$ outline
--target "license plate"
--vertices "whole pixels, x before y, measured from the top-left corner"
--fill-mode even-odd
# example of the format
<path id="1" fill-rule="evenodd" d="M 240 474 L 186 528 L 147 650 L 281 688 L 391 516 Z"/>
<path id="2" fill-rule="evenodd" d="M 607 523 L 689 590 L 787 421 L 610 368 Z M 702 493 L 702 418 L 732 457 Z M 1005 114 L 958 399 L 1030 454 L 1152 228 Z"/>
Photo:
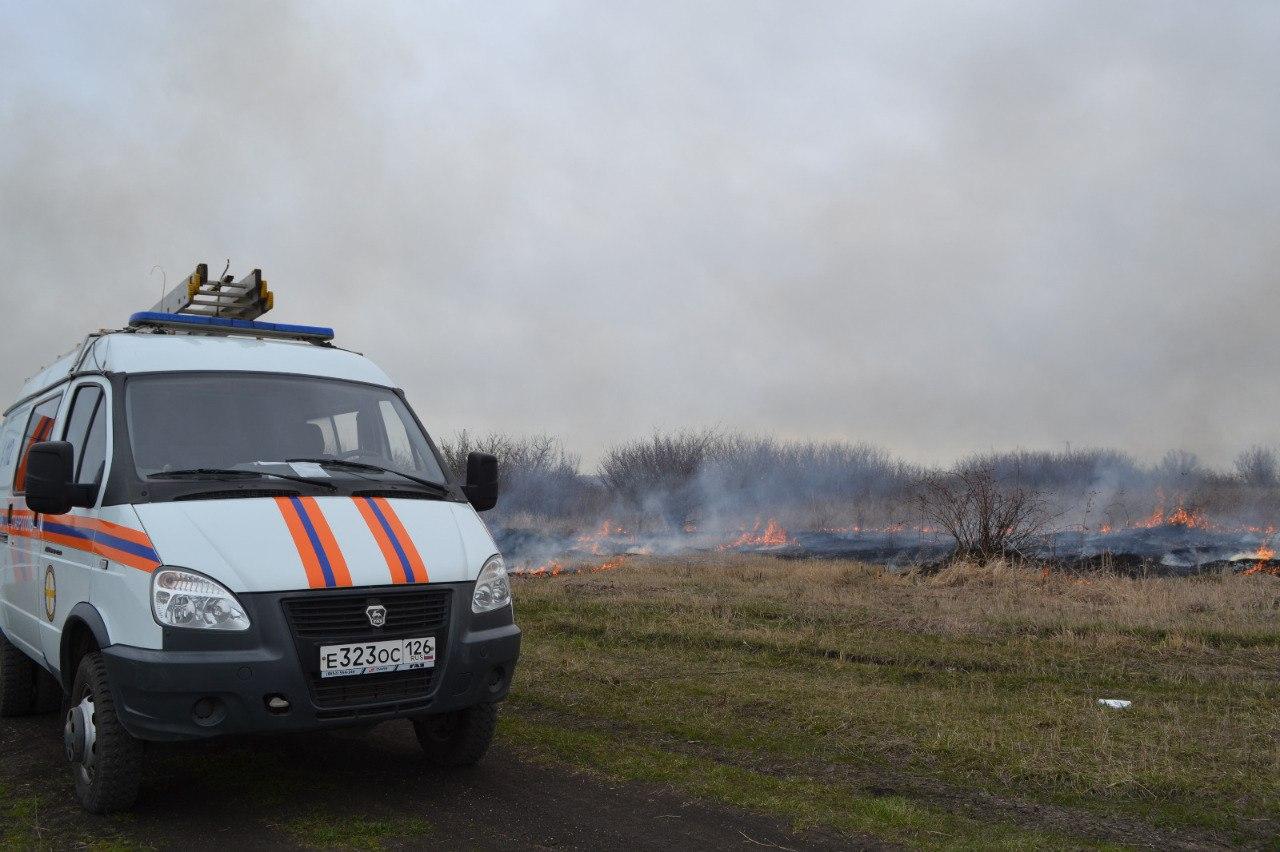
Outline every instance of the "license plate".
<path id="1" fill-rule="evenodd" d="M 320 670 L 322 678 L 338 677 L 430 668 L 435 666 L 435 637 L 425 637 L 384 641 L 321 646 L 320 651 Z"/>

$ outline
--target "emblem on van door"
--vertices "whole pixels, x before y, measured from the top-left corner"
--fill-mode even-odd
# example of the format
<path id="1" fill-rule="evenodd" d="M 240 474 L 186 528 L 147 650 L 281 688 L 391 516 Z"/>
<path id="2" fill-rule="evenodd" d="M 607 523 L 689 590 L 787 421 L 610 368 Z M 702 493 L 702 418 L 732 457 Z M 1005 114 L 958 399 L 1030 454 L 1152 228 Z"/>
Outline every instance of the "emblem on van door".
<path id="1" fill-rule="evenodd" d="M 371 605 L 366 608 L 366 614 L 370 624 L 374 627 L 383 627 L 386 622 L 386 608 L 381 605 Z"/>
<path id="2" fill-rule="evenodd" d="M 48 621 L 53 622 L 56 610 L 56 581 L 54 571 L 52 565 L 49 565 L 46 570 L 44 581 L 44 607 L 46 616 Z"/>

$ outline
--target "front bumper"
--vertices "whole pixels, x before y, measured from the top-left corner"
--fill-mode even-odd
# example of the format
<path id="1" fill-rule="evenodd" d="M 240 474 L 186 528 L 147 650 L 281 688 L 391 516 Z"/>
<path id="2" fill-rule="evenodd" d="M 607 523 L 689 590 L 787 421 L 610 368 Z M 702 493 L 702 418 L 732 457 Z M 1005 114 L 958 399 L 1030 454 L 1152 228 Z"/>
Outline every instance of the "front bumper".
<path id="1" fill-rule="evenodd" d="M 156 741 L 196 739 L 227 734 L 310 731 L 449 712 L 482 703 L 503 700 L 509 690 L 520 648 L 520 631 L 513 621 L 510 608 L 476 617 L 470 611 L 472 583 L 418 586 L 434 590 L 449 589 L 452 596 L 451 616 L 437 636 L 439 654 L 426 692 L 334 706 L 315 698 L 312 645 L 297 638 L 281 602 L 300 593 L 240 596 L 253 626 L 243 634 L 204 635 L 196 631 L 166 631 L 164 651 L 112 644 L 103 651 L 118 716 L 128 732 L 137 738 Z M 393 602 L 398 590 L 379 587 L 343 591 Z M 273 709 L 270 702 L 281 697 L 289 704 L 286 712 Z M 375 638 L 396 638 L 395 634 L 379 635 Z"/>

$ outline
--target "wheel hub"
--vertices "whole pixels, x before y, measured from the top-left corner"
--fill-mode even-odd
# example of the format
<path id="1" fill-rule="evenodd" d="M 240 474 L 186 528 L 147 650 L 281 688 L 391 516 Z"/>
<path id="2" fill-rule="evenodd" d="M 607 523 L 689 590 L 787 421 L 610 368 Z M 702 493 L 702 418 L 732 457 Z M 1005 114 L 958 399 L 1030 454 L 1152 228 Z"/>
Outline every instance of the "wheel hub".
<path id="1" fill-rule="evenodd" d="M 94 705 L 90 696 L 85 696 L 80 703 L 70 708 L 64 727 L 64 744 L 66 756 L 69 761 L 80 766 L 87 776 L 92 773 L 95 752 L 96 730 L 94 719 Z"/>

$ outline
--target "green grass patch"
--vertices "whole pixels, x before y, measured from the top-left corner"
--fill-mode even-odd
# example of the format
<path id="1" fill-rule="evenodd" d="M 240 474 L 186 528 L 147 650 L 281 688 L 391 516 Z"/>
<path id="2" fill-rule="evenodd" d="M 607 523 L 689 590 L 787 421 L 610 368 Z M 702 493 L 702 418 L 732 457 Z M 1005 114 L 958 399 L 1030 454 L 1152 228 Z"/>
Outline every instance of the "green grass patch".
<path id="1" fill-rule="evenodd" d="M 47 802 L 41 796 L 30 794 L 19 794 L 6 784 L 0 782 L 0 849 L 29 850 L 40 852 L 70 848 L 88 849 L 94 852 L 134 852 L 148 848 L 124 839 L 112 830 L 98 831 L 92 836 L 82 831 L 78 839 L 74 833 L 68 833 L 63 826 L 51 826 L 46 824 L 44 817 Z"/>
<path id="2" fill-rule="evenodd" d="M 1280 701 L 1280 580 L 1238 578 L 1215 584 L 1111 578 L 1042 578 L 1039 572 L 989 570 L 931 578 L 904 578 L 839 563 L 798 563 L 736 557 L 693 563 L 652 560 L 604 574 L 523 581 L 517 585 L 517 611 L 527 639 L 509 711 L 511 736 L 576 765 L 605 767 L 619 777 L 659 781 L 712 798 L 752 807 L 726 784 L 710 784 L 717 766 L 754 790 L 755 807 L 808 823 L 924 846 L 940 830 L 940 845 L 964 844 L 991 831 L 1015 846 L 1029 835 L 1039 843 L 1161 845 L 1188 835 L 1206 843 L 1267 842 L 1280 835 L 1280 745 L 1273 731 Z M 578 747 L 557 748 L 543 726 L 558 723 Z M 1100 697 L 1129 698 L 1133 708 L 1116 712 L 1097 705 Z M 892 807 L 858 790 L 893 789 Z M 804 804 L 785 802 L 784 789 L 804 790 Z"/>
<path id="3" fill-rule="evenodd" d="M 316 849 L 380 850 L 390 843 L 418 842 L 434 833 L 434 827 L 424 820 L 416 818 L 374 818 L 350 815 L 317 814 L 291 820 L 282 826 L 291 839 L 303 846 Z"/>
<path id="4" fill-rule="evenodd" d="M 933 808 L 901 795 L 869 795 L 847 785 L 818 782 L 807 778 L 765 774 L 715 761 L 624 741 L 600 733 L 579 731 L 549 723 L 530 722 L 516 717 L 502 719 L 502 735 L 530 752 L 563 761 L 583 764 L 620 779 L 670 785 L 694 795 L 791 820 L 796 828 L 833 828 L 852 835 L 862 835 L 907 844 L 919 848 L 978 849 L 1032 849 L 1079 848 L 1068 838 L 970 818 Z"/>
<path id="5" fill-rule="evenodd" d="M 11 796 L 7 789 L 0 788 L 0 823 L 3 827 L 3 834 L 0 834 L 0 847 L 12 849 L 39 847 L 44 841 L 43 832 L 39 821 L 40 799 L 35 796 Z"/>

